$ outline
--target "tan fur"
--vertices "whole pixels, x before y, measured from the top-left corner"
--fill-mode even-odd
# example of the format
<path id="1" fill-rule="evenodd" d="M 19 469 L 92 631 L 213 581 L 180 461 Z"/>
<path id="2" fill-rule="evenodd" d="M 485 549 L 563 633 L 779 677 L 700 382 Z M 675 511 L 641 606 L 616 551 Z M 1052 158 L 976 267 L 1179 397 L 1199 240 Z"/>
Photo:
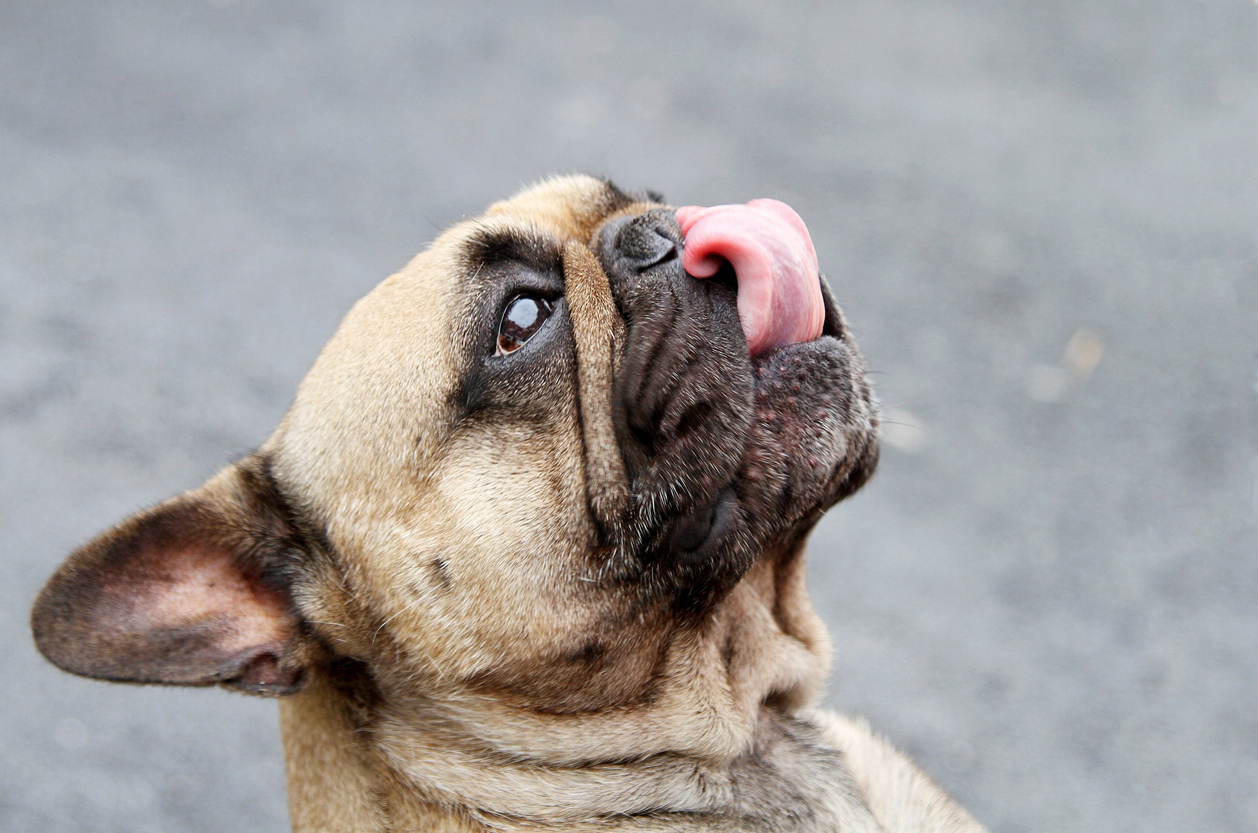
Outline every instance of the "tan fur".
<path id="1" fill-rule="evenodd" d="M 867 722 L 824 711 L 816 711 L 813 716 L 824 727 L 827 737 L 836 748 L 842 750 L 854 777 L 871 809 L 887 833 L 952 833 L 956 831 L 980 831 L 984 829 L 966 811 L 953 801 L 927 776 L 887 741 L 872 731 Z"/>
<path id="2" fill-rule="evenodd" d="M 311 662 L 306 686 L 280 703 L 294 831 L 791 830 L 979 831 L 983 829 L 866 725 L 812 710 L 829 664 L 829 640 L 807 597 L 801 541 L 762 554 L 713 612 L 697 624 L 681 625 L 667 608 L 630 604 L 601 583 L 596 552 L 601 532 L 624 522 L 630 491 L 612 420 L 611 390 L 626 333 L 605 275 L 589 247 L 596 230 L 613 216 L 642 210 L 611 199 L 607 184 L 586 176 L 547 180 L 455 227 L 354 306 L 301 385 L 293 407 L 258 455 L 296 513 L 290 524 L 318 527 L 325 543 L 291 584 L 292 607 L 325 659 Z M 555 246 L 559 251 L 576 355 L 519 384 L 535 385 L 538 406 L 525 423 L 459 420 L 452 414 L 467 357 L 458 351 L 484 323 L 466 301 L 468 246 L 491 231 Z M 759 809 L 758 801 L 784 821 L 744 822 L 730 808 Z M 237 499 L 211 490 L 198 498 L 212 508 Z M 244 476 L 233 466 L 219 481 Z"/>

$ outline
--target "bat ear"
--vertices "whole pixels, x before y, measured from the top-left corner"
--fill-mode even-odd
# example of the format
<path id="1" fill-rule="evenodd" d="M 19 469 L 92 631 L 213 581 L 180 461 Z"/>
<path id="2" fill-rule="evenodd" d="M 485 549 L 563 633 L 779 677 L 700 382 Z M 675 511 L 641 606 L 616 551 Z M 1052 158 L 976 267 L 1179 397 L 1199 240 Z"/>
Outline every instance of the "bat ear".
<path id="1" fill-rule="evenodd" d="M 263 459 L 250 457 L 224 470 L 202 486 L 138 514 L 77 550 L 62 564 L 37 597 L 31 617 L 36 646 L 49 661 L 66 671 L 103 680 L 195 686 L 217 684 L 255 693 L 281 695 L 299 690 L 316 645 L 294 610 L 291 583 L 304 546 Z"/>

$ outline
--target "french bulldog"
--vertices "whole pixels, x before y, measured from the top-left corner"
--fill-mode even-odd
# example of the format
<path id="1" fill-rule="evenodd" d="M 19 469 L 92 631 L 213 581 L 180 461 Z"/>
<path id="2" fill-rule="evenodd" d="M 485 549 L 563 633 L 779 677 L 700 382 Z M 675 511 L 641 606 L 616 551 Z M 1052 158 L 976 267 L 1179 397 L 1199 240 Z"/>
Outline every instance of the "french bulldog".
<path id="1" fill-rule="evenodd" d="M 804 540 L 825 510 L 863 485 L 877 464 L 878 411 L 857 346 L 823 277 L 804 222 L 779 201 L 673 210 L 654 192 L 628 193 L 596 177 L 548 179 L 454 227 L 354 306 L 303 382 L 281 426 L 260 448 L 202 485 L 132 517 L 71 554 L 37 597 L 32 619 L 36 644 L 49 661 L 72 673 L 121 682 L 222 686 L 280 698 L 292 822 L 296 831 L 982 831 L 982 827 L 866 724 L 816 708 L 831 649 L 804 587 Z"/>

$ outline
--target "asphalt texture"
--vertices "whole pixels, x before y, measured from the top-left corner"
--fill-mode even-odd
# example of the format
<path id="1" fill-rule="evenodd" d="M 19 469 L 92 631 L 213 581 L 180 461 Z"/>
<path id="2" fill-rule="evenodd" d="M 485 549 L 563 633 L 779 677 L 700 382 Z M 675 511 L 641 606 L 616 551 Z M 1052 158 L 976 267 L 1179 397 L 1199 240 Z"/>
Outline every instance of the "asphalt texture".
<path id="1" fill-rule="evenodd" d="M 28 638 L 29 602 L 65 553 L 132 511 L 189 487 L 261 442 L 284 413 L 298 381 L 349 305 L 451 223 L 551 172 L 586 171 L 661 191 L 677 205 L 778 197 L 799 210 L 867 357 L 889 421 L 882 464 L 871 484 L 824 519 L 811 544 L 812 590 L 837 646 L 829 704 L 867 716 L 994 831 L 1250 831 L 1258 829 L 1258 13 L 1254 0 L 854 0 L 840 3 L 662 2 L 426 5 L 414 2 L 10 2 L 0 3 L 0 598 L 0 829 L 7 831 L 282 831 L 287 825 L 275 703 L 219 691 L 122 687 L 70 677 L 41 661 Z"/>

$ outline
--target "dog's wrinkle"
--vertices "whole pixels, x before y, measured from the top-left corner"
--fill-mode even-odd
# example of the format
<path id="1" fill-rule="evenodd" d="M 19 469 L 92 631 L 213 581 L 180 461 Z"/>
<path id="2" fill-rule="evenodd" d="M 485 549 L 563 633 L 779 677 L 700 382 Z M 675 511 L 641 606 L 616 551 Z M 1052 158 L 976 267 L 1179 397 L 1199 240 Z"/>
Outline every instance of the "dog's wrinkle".
<path id="1" fill-rule="evenodd" d="M 636 646 L 619 645 L 615 656 L 610 655 L 602 641 L 592 642 L 552 658 L 544 664 L 548 672 L 540 679 L 534 666 L 505 666 L 478 674 L 464 681 L 469 690 L 500 703 L 509 705 L 515 712 L 543 716 L 597 715 L 608 710 L 635 708 L 649 701 L 656 676 L 655 671 L 662 660 L 662 645 Z"/>
<path id="2" fill-rule="evenodd" d="M 489 267 L 514 262 L 522 264 L 539 272 L 562 273 L 562 251 L 559 241 L 536 230 L 487 225 L 472 233 L 465 244 L 468 271 L 474 273 Z"/>
<path id="3" fill-rule="evenodd" d="M 683 438 L 703 426 L 714 411 L 714 406 L 711 401 L 702 400 L 689 404 L 679 416 L 673 430 L 678 436 Z"/>
<path id="4" fill-rule="evenodd" d="M 636 322 L 629 332 L 629 340 L 634 346 L 622 364 L 621 377 L 624 387 L 620 400 L 626 419 L 635 430 L 653 430 L 658 422 L 658 416 L 671 390 L 670 382 L 676 375 L 673 369 L 684 358 L 666 348 L 673 346 L 668 338 L 677 318 L 675 307 L 660 304 L 642 321 Z"/>
<path id="5" fill-rule="evenodd" d="M 705 368 L 704 356 L 689 340 L 668 352 L 666 360 L 653 365 L 654 372 L 645 378 L 646 391 L 635 403 L 635 414 L 644 425 L 648 425 L 667 437 L 671 437 L 674 433 L 668 419 L 668 413 L 673 409 L 678 398 L 693 391 L 694 387 L 708 381 L 704 379 L 694 380 L 695 370 L 702 372 Z"/>
<path id="6" fill-rule="evenodd" d="M 677 306 L 672 287 L 661 287 L 659 296 L 652 296 L 642 302 L 647 305 L 647 309 L 638 311 L 628 334 L 629 347 L 622 363 L 620 379 L 624 390 L 621 399 L 627 415 L 631 415 L 649 397 L 644 389 L 651 381 L 650 369 L 658 367 L 661 354 L 669 345 L 667 337 L 674 327 L 677 316 Z"/>
<path id="7" fill-rule="evenodd" d="M 679 365 L 660 388 L 655 410 L 651 414 L 651 419 L 660 434 L 672 441 L 684 440 L 686 435 L 706 422 L 708 417 L 724 415 L 728 408 L 722 410 L 717 403 L 725 399 L 708 378 L 703 355 L 698 350 L 691 350 L 679 358 Z"/>
<path id="8" fill-rule="evenodd" d="M 681 305 L 673 288 L 665 286 L 644 303 L 647 307 L 645 313 L 635 318 L 630 330 L 631 349 L 622 367 L 619 383 L 623 391 L 619 399 L 632 429 L 637 433 L 652 431 L 670 439 L 677 433 L 676 427 L 682 413 L 697 401 L 728 397 L 718 390 L 733 381 L 710 369 L 714 357 L 708 349 L 705 336 L 692 321 L 694 316 L 678 315 Z M 650 450 L 660 446 L 660 441 L 643 442 Z"/>

